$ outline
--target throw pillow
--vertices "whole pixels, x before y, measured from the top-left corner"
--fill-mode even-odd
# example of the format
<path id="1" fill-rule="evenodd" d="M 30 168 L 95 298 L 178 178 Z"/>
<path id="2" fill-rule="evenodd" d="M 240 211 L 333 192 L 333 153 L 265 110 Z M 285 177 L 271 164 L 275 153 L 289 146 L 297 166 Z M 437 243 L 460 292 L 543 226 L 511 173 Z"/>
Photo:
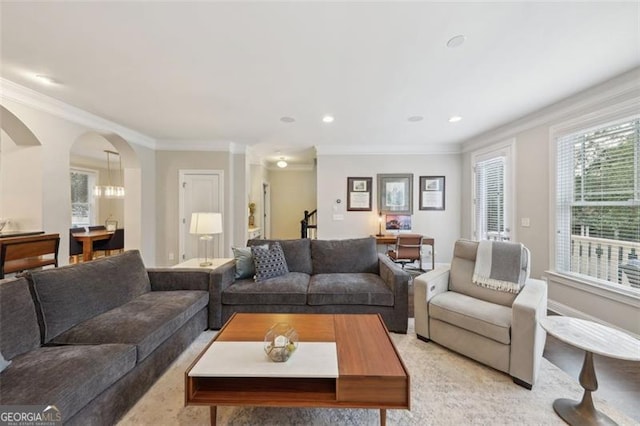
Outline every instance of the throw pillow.
<path id="1" fill-rule="evenodd" d="M 267 279 L 287 274 L 289 272 L 282 248 L 279 242 L 273 242 L 268 249 L 258 246 L 253 246 L 251 249 L 254 260 L 255 272 L 255 282 L 261 282 Z"/>
<path id="2" fill-rule="evenodd" d="M 251 247 L 231 247 L 234 254 L 234 258 L 236 262 L 236 267 L 235 280 L 244 279 L 253 277 L 255 274 L 254 259 L 251 251 Z M 265 244 L 260 246 L 266 249 L 269 245 Z"/>
<path id="3" fill-rule="evenodd" d="M 4 359 L 4 357 L 0 351 L 0 372 L 1 372 L 7 367 L 8 367 L 11 362 Z"/>

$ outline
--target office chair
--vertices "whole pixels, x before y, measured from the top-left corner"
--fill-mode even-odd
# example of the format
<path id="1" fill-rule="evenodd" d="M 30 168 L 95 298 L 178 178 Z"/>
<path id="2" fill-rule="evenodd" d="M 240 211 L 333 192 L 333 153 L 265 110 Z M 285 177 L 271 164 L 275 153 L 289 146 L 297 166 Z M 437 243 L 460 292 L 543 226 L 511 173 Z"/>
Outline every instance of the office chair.
<path id="1" fill-rule="evenodd" d="M 396 245 L 395 249 L 388 252 L 388 256 L 395 262 L 401 264 L 404 270 L 406 263 L 411 263 L 417 260 L 419 261 L 419 269 L 423 271 L 421 251 L 423 236 L 418 234 L 399 234 L 396 241 Z"/>

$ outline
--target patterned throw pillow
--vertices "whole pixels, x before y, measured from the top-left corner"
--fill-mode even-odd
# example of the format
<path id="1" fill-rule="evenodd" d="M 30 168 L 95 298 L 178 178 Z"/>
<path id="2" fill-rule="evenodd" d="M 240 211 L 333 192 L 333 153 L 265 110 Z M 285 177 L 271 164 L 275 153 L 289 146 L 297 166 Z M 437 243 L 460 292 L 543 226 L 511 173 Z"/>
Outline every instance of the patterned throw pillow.
<path id="1" fill-rule="evenodd" d="M 289 272 L 281 245 L 277 242 L 273 242 L 267 249 L 260 246 L 253 246 L 251 249 L 254 261 L 255 271 L 255 282 L 261 282 L 267 279 L 287 274 Z"/>
<path id="2" fill-rule="evenodd" d="M 235 280 L 244 279 L 253 277 L 255 273 L 254 261 L 250 246 L 242 248 L 232 247 L 233 252 L 236 263 L 236 269 Z M 259 246 L 265 249 L 269 248 L 267 244 Z"/>

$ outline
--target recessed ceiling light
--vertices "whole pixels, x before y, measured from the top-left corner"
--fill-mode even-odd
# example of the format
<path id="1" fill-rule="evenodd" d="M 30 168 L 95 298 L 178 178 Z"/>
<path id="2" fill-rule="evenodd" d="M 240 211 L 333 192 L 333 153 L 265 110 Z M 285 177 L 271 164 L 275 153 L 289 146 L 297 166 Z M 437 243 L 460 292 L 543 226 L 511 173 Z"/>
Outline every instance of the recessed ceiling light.
<path id="1" fill-rule="evenodd" d="M 450 48 L 454 48 L 458 47 L 464 43 L 466 39 L 466 36 L 462 35 L 456 35 L 447 41 L 446 45 Z"/>
<path id="2" fill-rule="evenodd" d="M 38 74 L 34 76 L 39 81 L 44 84 L 49 85 L 56 85 L 60 84 L 60 83 L 51 77 L 46 75 Z"/>
<path id="3" fill-rule="evenodd" d="M 410 122 L 418 122 L 423 120 L 425 118 L 422 116 L 411 116 L 406 119 Z"/>
<path id="4" fill-rule="evenodd" d="M 280 121 L 284 123 L 291 123 L 295 122 L 295 118 L 288 116 L 284 116 L 280 118 Z"/>
<path id="5" fill-rule="evenodd" d="M 324 117 L 323 115 L 322 121 L 325 123 L 330 123 L 334 121 L 334 117 L 330 115 L 325 115 Z"/>
<path id="6" fill-rule="evenodd" d="M 451 123 L 454 123 L 458 122 L 462 120 L 462 117 L 460 116 L 452 116 L 447 120 Z"/>

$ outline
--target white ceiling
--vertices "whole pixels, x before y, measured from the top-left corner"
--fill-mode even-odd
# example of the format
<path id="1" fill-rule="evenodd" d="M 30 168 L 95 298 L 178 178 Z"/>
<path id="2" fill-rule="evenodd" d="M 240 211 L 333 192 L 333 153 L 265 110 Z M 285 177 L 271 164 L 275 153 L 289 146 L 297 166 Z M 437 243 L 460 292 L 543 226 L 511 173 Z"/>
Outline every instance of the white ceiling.
<path id="1" fill-rule="evenodd" d="M 557 2 L 547 3 L 513 2 L 486 3 L 380 2 L 98 2 L 1 2 L 1 76 L 166 143 L 218 143 L 223 141 L 251 145 L 254 151 L 273 160 L 282 155 L 294 162 L 308 160 L 313 145 L 347 150 L 403 148 L 440 151 L 640 65 L 640 2 Z M 47 74 L 62 84 L 48 87 L 33 79 L 33 74 Z M 466 35 L 466 42 L 456 49 L 446 48 L 446 41 L 457 34 Z M 329 112 L 337 117 L 332 124 L 321 123 L 321 117 Z M 408 116 L 423 115 L 423 121 L 409 123 Z M 464 119 L 453 125 L 447 119 L 456 114 Z M 280 121 L 282 115 L 296 118 L 290 125 Z"/>

